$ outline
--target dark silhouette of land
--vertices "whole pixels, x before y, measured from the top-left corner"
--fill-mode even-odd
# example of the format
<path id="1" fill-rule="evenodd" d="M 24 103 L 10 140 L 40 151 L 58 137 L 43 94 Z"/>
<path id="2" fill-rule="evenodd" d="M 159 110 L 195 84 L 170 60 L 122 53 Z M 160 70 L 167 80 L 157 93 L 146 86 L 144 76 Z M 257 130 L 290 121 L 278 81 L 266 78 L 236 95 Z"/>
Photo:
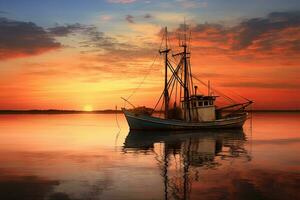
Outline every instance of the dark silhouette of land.
<path id="1" fill-rule="evenodd" d="M 77 110 L 61 110 L 53 109 L 41 110 L 37 110 L 33 109 L 35 110 L 0 110 L 0 114 L 107 114 L 118 113 L 122 113 L 122 111 L 120 110 L 113 110 L 109 109 L 105 110 L 85 111 Z"/>
<path id="2" fill-rule="evenodd" d="M 78 110 L 64 110 L 52 109 L 42 110 L 35 109 L 31 110 L 0 110 L 0 114 L 109 114 L 122 113 L 122 111 L 120 110 L 107 109 L 103 110 L 86 111 Z M 300 110 L 251 110 L 247 111 L 250 112 L 256 113 L 265 112 L 291 112 L 295 113 L 296 112 L 300 112 Z"/>

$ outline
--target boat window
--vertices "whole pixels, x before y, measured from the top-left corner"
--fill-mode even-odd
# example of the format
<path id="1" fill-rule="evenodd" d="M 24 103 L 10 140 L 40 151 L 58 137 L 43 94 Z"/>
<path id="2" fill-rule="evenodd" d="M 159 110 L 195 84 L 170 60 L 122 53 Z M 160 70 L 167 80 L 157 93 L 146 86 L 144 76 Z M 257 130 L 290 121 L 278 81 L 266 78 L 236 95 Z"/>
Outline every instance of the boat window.
<path id="1" fill-rule="evenodd" d="M 213 101 L 211 99 L 210 104 L 211 105 L 213 105 Z"/>
<path id="2" fill-rule="evenodd" d="M 201 101 L 199 101 L 198 104 L 198 106 L 203 106 L 203 102 Z"/>
<path id="3" fill-rule="evenodd" d="M 208 105 L 208 101 L 204 101 L 204 106 L 207 106 Z"/>

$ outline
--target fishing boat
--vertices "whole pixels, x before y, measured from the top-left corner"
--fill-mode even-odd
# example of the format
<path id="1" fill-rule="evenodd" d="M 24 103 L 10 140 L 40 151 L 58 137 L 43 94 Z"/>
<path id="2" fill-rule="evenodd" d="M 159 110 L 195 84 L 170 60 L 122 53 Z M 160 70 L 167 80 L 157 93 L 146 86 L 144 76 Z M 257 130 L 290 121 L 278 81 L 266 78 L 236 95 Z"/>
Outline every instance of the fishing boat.
<path id="1" fill-rule="evenodd" d="M 206 83 L 202 81 L 192 74 L 192 70 L 190 62 L 191 55 L 190 48 L 190 36 L 187 35 L 187 29 L 184 23 L 184 29 L 180 37 L 179 42 L 180 52 L 174 53 L 170 47 L 167 27 L 162 38 L 162 43 L 164 47 L 160 47 L 159 53 L 163 56 L 164 62 L 164 88 L 154 108 L 150 109 L 145 107 L 137 107 L 130 103 L 128 98 L 122 98 L 134 108 L 130 109 L 122 108 L 124 114 L 131 130 L 180 130 L 205 129 L 242 128 L 248 117 L 246 108 L 254 102 L 242 96 L 244 102 L 236 102 L 233 99 L 211 87 L 210 82 Z M 216 100 L 221 96 L 230 101 L 230 103 L 222 106 L 216 106 Z M 208 91 L 207 94 L 197 91 L 198 86 L 194 84 L 197 80 L 206 87 Z M 157 109 L 157 105 L 161 105 L 161 110 Z"/>

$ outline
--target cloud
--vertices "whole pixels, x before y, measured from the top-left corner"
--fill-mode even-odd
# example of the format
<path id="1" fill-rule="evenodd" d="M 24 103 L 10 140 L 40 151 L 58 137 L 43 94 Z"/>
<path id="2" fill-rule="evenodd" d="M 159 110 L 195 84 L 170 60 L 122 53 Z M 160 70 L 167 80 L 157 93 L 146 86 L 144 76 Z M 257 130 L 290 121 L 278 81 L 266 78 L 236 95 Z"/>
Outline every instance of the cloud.
<path id="1" fill-rule="evenodd" d="M 65 37 L 76 34 L 76 44 L 74 44 L 80 53 L 80 61 L 74 68 L 76 72 L 83 74 L 90 77 L 84 81 L 93 82 L 98 82 L 108 77 L 110 78 L 117 77 L 118 79 L 136 77 L 144 73 L 145 69 L 144 67 L 150 65 L 152 61 L 157 50 L 153 44 L 144 40 L 144 36 L 138 36 L 133 40 L 125 39 L 118 34 L 118 37 L 110 36 L 98 30 L 97 26 L 78 24 L 71 24 L 67 25 L 59 25 L 47 29 L 52 36 Z M 44 70 L 40 70 L 30 71 L 30 75 L 59 75 L 64 72 L 54 69 Z"/>
<path id="2" fill-rule="evenodd" d="M 148 72 L 153 61 L 155 52 L 157 52 L 156 49 L 148 47 L 140 48 L 135 46 L 129 47 L 125 47 L 122 49 L 118 49 L 120 44 L 116 43 L 114 48 L 105 50 L 108 52 L 104 53 L 84 54 L 81 57 L 81 64 L 76 68 L 79 72 L 91 75 L 92 79 L 88 79 L 97 82 L 104 78 L 114 78 L 119 80 L 122 79 L 136 78 Z M 157 72 L 160 67 L 158 61 L 151 67 L 152 73 Z"/>
<path id="3" fill-rule="evenodd" d="M 125 46 L 127 44 L 122 44 L 120 43 L 115 39 L 111 37 L 105 35 L 103 32 L 99 31 L 97 27 L 93 25 L 87 25 L 77 23 L 73 24 L 63 25 L 59 25 L 47 29 L 52 36 L 57 37 L 66 37 L 70 35 L 74 35 L 78 34 L 81 35 L 80 38 L 84 38 L 82 42 L 82 39 L 77 39 L 76 43 L 80 45 L 79 47 L 88 48 L 90 49 L 86 51 L 97 51 L 100 49 L 108 50 L 113 49 L 117 46 L 121 49 L 121 46 Z"/>
<path id="4" fill-rule="evenodd" d="M 125 20 L 129 23 L 134 23 L 134 19 L 133 21 L 134 17 L 131 15 L 127 15 L 125 18 Z"/>
<path id="5" fill-rule="evenodd" d="M 145 19 L 149 19 L 154 17 L 153 16 L 149 14 L 145 14 L 144 17 Z"/>
<path id="6" fill-rule="evenodd" d="M 73 33 L 79 31 L 87 29 L 85 28 L 87 27 L 83 25 L 78 23 L 74 23 L 76 24 L 70 24 L 62 26 L 58 25 L 54 26 L 56 27 L 51 27 L 46 30 L 50 31 L 48 32 L 54 36 L 66 36 Z"/>
<path id="7" fill-rule="evenodd" d="M 204 52 L 207 54 L 213 54 L 226 55 L 238 60 L 243 61 L 255 58 L 269 58 L 276 55 L 294 57 L 298 56 L 300 49 L 300 11 L 292 11 L 288 12 L 273 12 L 265 17 L 246 19 L 234 26 L 228 26 L 218 23 L 203 23 L 194 25 L 190 27 L 192 34 L 192 41 L 193 49 L 199 50 L 199 52 Z M 181 25 L 173 32 L 183 32 L 183 25 Z"/>
<path id="8" fill-rule="evenodd" d="M 154 51 L 153 49 L 153 45 L 146 43 L 145 41 L 141 47 L 139 42 L 138 44 L 136 41 L 132 42 L 126 41 L 128 40 L 122 41 L 114 37 L 108 36 L 103 32 L 99 31 L 97 27 L 92 25 L 86 25 L 75 23 L 77 24 L 62 25 L 58 25 L 54 27 L 48 29 L 49 33 L 55 37 L 60 36 L 66 37 L 69 35 L 79 34 L 76 44 L 80 50 L 83 57 L 88 57 L 88 59 L 97 59 L 97 62 L 105 63 L 109 64 L 123 62 L 122 65 L 126 65 L 125 63 L 130 60 L 135 60 L 143 58 L 148 57 L 150 52 Z M 106 72 L 107 65 L 104 67 L 96 65 L 98 67 L 85 67 L 86 71 L 97 70 L 102 70 Z M 90 58 L 91 55 L 94 58 Z M 92 66 L 95 66 L 93 62 Z M 90 66 L 92 64 L 87 64 Z"/>
<path id="9" fill-rule="evenodd" d="M 55 37 L 72 35 L 77 34 L 81 34 L 84 36 L 88 37 L 94 41 L 96 42 L 96 41 L 100 40 L 102 41 L 108 38 L 109 37 L 104 37 L 104 33 L 100 31 L 98 31 L 98 29 L 96 26 L 92 25 L 87 25 L 76 23 L 75 24 L 59 25 L 54 26 L 56 27 L 51 27 L 47 29 L 51 35 Z"/>
<path id="10" fill-rule="evenodd" d="M 238 50 L 240 49 L 244 49 L 252 45 L 254 41 L 259 39 L 265 34 L 270 33 L 270 38 L 272 35 L 272 33 L 276 32 L 281 31 L 290 27 L 300 27 L 300 11 L 294 11 L 292 12 L 273 12 L 269 14 L 266 18 L 259 18 L 249 19 L 244 21 L 239 25 L 235 28 L 238 32 L 236 43 L 233 46 L 233 48 Z M 271 45 L 272 41 L 268 41 L 261 45 Z"/>
<path id="11" fill-rule="evenodd" d="M 129 14 L 125 16 L 125 20 L 129 23 L 131 24 L 135 24 L 138 20 L 138 22 L 143 22 L 139 24 L 141 24 L 145 21 L 153 18 L 153 16 L 151 14 L 147 13 L 148 14 L 134 16 Z"/>
<path id="12" fill-rule="evenodd" d="M 18 57 L 28 56 L 40 54 L 51 50 L 60 48 L 61 44 L 55 41 L 55 39 L 50 35 L 48 33 L 44 28 L 40 27 L 35 24 L 31 22 L 26 22 L 10 20 L 2 17 L 0 20 L 0 59 L 4 60 L 7 59 Z"/>
<path id="13" fill-rule="evenodd" d="M 137 0 L 108 0 L 107 2 L 111 3 L 122 4 L 129 4 L 134 2 Z"/>
<path id="14" fill-rule="evenodd" d="M 8 12 L 0 10 L 0 14 L 10 14 Z"/>
<path id="15" fill-rule="evenodd" d="M 113 19 L 114 18 L 110 15 L 102 15 L 101 14 L 100 19 L 102 22 L 107 22 Z"/>

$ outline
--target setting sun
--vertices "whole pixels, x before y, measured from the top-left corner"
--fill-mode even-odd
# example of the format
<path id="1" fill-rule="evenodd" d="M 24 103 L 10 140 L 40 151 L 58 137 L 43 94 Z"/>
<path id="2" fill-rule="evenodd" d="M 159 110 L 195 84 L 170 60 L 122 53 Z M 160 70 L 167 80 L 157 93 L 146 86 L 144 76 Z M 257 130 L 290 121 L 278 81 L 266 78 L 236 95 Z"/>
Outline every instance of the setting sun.
<path id="1" fill-rule="evenodd" d="M 88 112 L 93 111 L 93 107 L 90 105 L 85 105 L 83 108 L 83 110 Z"/>

